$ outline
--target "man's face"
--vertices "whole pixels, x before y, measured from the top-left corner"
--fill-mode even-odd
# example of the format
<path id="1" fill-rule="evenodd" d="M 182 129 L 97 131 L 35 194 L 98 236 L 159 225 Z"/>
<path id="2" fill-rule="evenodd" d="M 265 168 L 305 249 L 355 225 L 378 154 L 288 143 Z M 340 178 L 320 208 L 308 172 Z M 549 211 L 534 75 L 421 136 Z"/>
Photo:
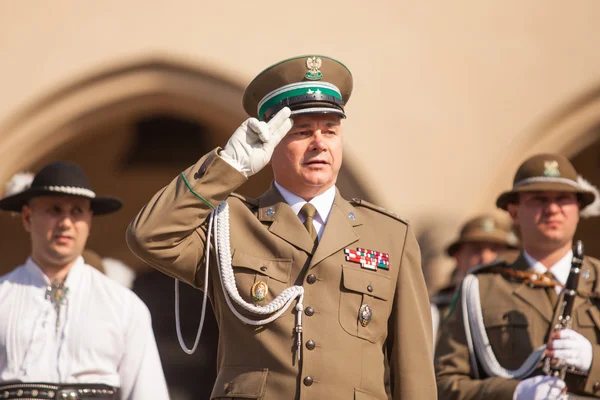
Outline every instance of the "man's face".
<path id="1" fill-rule="evenodd" d="M 462 244 L 454 254 L 454 256 L 457 262 L 457 269 L 456 274 L 461 278 L 465 276 L 467 271 L 476 265 L 487 264 L 495 260 L 502 251 L 506 250 L 506 246 L 497 243 L 487 242 L 467 242 Z"/>
<path id="2" fill-rule="evenodd" d="M 524 247 L 530 246 L 542 250 L 552 251 L 571 244 L 579 219 L 579 204 L 575 193 L 546 191 L 542 192 L 525 192 L 519 194 L 519 203 L 509 205 L 509 211 L 516 225 L 520 230 Z"/>
<path id="3" fill-rule="evenodd" d="M 340 116 L 331 114 L 307 114 L 293 117 L 294 123 L 293 127 L 277 146 L 273 153 L 271 161 L 276 181 L 288 190 L 306 200 L 310 199 L 322 193 L 335 184 L 342 162 L 342 129 Z"/>
<path id="4" fill-rule="evenodd" d="M 71 263 L 82 254 L 84 248 L 90 232 L 92 213 L 89 199 L 71 196 L 40 196 L 32 199 L 29 204 L 23 207 L 22 214 L 22 220 L 25 230 L 30 233 L 32 248 L 32 257 L 40 266 L 56 268 L 64 267 Z"/>

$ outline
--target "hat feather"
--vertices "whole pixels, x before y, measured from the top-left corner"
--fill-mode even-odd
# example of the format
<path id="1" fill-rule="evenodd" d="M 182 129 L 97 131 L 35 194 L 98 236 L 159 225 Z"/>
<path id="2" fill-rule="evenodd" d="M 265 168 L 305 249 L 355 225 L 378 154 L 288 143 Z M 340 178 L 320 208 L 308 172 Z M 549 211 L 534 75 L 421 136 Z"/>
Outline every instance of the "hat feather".
<path id="1" fill-rule="evenodd" d="M 583 176 L 578 175 L 577 180 L 578 184 L 585 190 L 595 193 L 595 200 L 580 212 L 580 216 L 583 218 L 588 218 L 595 217 L 600 215 L 600 193 L 597 187 L 593 185 L 588 181 L 582 177 Z"/>
<path id="2" fill-rule="evenodd" d="M 31 185 L 34 179 L 34 174 L 30 172 L 19 172 L 14 175 L 5 185 L 5 191 L 4 195 L 9 196 L 17 194 L 22 192 L 28 189 Z"/>

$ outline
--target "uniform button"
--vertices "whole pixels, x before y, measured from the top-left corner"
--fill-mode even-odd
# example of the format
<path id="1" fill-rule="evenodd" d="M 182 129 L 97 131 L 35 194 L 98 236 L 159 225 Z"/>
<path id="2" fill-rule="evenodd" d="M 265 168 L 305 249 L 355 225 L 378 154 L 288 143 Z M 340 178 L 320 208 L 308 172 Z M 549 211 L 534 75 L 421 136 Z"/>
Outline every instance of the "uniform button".
<path id="1" fill-rule="evenodd" d="M 309 274 L 307 278 L 307 282 L 310 284 L 314 284 L 316 282 L 317 278 L 314 274 Z"/>
<path id="2" fill-rule="evenodd" d="M 312 340 L 308 340 L 306 343 L 306 348 L 309 350 L 313 350 L 315 347 L 315 342 Z"/>
<path id="3" fill-rule="evenodd" d="M 369 292 L 373 292 L 373 288 L 372 285 L 368 285 L 367 288 L 367 289 Z"/>
<path id="4" fill-rule="evenodd" d="M 304 378 L 303 382 L 305 386 L 311 386 L 313 383 L 313 378 L 309 376 L 308 376 Z"/>
<path id="5" fill-rule="evenodd" d="M 262 271 L 266 271 L 267 269 L 267 267 L 265 266 L 261 266 L 260 269 Z"/>
<path id="6" fill-rule="evenodd" d="M 600 382 L 595 382 L 593 386 L 593 390 L 596 392 L 600 390 Z"/>
<path id="7" fill-rule="evenodd" d="M 305 311 L 304 311 L 307 316 L 313 316 L 315 311 L 313 307 L 309 306 L 305 308 Z"/>

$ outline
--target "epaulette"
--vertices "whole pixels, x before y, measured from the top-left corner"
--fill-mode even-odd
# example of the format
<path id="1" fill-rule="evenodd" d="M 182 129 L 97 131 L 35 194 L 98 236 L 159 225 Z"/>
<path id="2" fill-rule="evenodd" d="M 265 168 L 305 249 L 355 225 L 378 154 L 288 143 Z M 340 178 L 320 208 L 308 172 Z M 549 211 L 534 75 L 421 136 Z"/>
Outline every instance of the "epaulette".
<path id="1" fill-rule="evenodd" d="M 248 205 L 255 207 L 258 207 L 259 204 L 258 199 L 248 197 L 234 192 L 229 195 L 232 197 L 234 197 L 240 200 Z"/>
<path id="2" fill-rule="evenodd" d="M 493 272 L 489 270 L 494 267 L 504 267 L 508 266 L 508 263 L 502 258 L 497 258 L 497 259 L 493 261 L 490 263 L 481 265 L 477 265 L 473 267 L 469 270 L 466 272 L 469 274 L 478 274 L 480 273 Z"/>
<path id="3" fill-rule="evenodd" d="M 408 225 L 409 221 L 390 211 L 361 199 L 356 198 L 352 198 L 350 203 L 357 206 L 362 206 L 370 209 L 390 217 Z"/>

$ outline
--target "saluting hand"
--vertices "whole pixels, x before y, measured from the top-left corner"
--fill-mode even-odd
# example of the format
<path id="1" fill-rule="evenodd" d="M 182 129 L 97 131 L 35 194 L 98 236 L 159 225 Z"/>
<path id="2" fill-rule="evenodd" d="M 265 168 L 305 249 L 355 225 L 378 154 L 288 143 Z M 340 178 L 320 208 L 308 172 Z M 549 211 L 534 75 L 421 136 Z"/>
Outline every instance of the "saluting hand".
<path id="1" fill-rule="evenodd" d="M 591 367 L 593 354 L 592 345 L 589 340 L 579 333 L 571 329 L 563 329 L 552 334 L 552 341 L 549 343 L 545 352 L 546 355 L 575 368 L 580 371 L 588 373 Z"/>
<path id="2" fill-rule="evenodd" d="M 259 121 L 255 118 L 249 118 L 235 131 L 222 151 L 221 150 L 220 156 L 231 165 L 237 169 L 247 177 L 259 172 L 270 160 L 274 149 L 281 140 L 293 126 L 293 122 L 290 118 L 291 113 L 290 108 L 286 107 L 281 110 L 267 123 L 263 121 Z"/>

